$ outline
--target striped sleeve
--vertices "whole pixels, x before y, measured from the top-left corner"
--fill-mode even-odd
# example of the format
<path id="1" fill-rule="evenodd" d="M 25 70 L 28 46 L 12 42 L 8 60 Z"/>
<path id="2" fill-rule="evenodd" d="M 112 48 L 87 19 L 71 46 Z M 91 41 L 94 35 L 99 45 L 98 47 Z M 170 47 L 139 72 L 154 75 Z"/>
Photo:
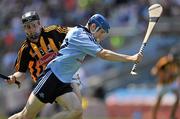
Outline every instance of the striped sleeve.
<path id="1" fill-rule="evenodd" d="M 56 29 L 56 33 L 55 37 L 57 37 L 54 39 L 58 39 L 58 40 L 60 47 L 68 31 L 68 28 L 66 27 L 60 26 L 58 25 Z"/>
<path id="2" fill-rule="evenodd" d="M 57 31 L 60 33 L 64 33 L 65 35 L 68 31 L 68 27 L 59 26 L 58 24 Z"/>
<path id="3" fill-rule="evenodd" d="M 26 72 L 27 71 L 30 59 L 29 49 L 25 46 L 27 45 L 22 45 L 22 46 L 18 52 L 18 54 L 15 64 L 15 71 L 24 72 Z"/>

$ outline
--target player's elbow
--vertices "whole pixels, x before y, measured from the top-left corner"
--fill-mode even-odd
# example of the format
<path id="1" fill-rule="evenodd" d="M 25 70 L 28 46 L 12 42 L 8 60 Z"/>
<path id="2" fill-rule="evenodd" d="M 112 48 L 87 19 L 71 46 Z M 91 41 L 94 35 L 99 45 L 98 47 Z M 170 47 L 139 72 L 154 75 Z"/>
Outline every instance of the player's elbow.
<path id="1" fill-rule="evenodd" d="M 109 50 L 106 50 L 105 49 L 101 50 L 101 51 L 97 53 L 97 56 L 101 58 L 101 59 L 108 60 L 110 55 L 109 54 Z"/>

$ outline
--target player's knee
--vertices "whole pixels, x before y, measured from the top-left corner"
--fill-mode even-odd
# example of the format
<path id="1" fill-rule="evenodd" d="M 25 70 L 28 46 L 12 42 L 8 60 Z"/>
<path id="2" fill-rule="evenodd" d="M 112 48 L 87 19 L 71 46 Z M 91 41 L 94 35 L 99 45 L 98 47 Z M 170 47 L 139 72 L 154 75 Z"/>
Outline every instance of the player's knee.
<path id="1" fill-rule="evenodd" d="M 20 119 L 34 119 L 35 118 L 35 115 L 33 114 L 28 112 L 27 110 L 24 109 L 20 114 L 21 116 L 20 116 L 21 118 Z M 18 119 L 19 119 L 19 118 Z"/>
<path id="2" fill-rule="evenodd" d="M 73 111 L 71 112 L 74 118 L 80 118 L 82 116 L 83 112 L 79 110 L 75 110 L 77 111 Z"/>
<path id="3" fill-rule="evenodd" d="M 83 109 L 80 107 L 76 108 L 75 107 L 72 111 L 71 109 L 71 113 L 75 119 L 76 118 L 81 117 L 83 113 Z"/>
<path id="4" fill-rule="evenodd" d="M 15 114 L 8 118 L 9 119 L 24 119 L 24 118 L 21 112 L 20 112 L 16 114 Z"/>
<path id="5" fill-rule="evenodd" d="M 19 117 L 18 118 L 17 114 L 14 115 L 8 118 L 9 119 L 18 119 Z"/>

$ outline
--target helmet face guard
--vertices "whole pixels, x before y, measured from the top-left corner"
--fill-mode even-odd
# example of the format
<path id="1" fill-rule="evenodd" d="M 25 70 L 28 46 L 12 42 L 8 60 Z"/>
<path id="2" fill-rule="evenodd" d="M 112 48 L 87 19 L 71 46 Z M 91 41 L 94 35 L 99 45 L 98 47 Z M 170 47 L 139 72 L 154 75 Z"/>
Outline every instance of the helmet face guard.
<path id="1" fill-rule="evenodd" d="M 101 28 L 105 30 L 107 34 L 109 32 L 110 26 L 106 19 L 101 15 L 100 14 L 96 14 L 94 15 L 88 20 L 88 24 L 90 24 L 95 23 L 97 28 L 96 31 L 100 29 L 98 28 Z"/>
<path id="2" fill-rule="evenodd" d="M 33 42 L 35 42 L 39 39 L 39 35 L 40 35 L 42 28 L 41 30 L 40 22 L 36 20 L 36 21 L 29 22 L 24 24 L 24 30 L 26 34 L 27 39 Z"/>
<path id="3" fill-rule="evenodd" d="M 33 42 L 37 40 L 39 37 L 40 33 L 28 34 L 26 32 L 26 36 L 28 39 L 29 40 Z"/>
<path id="4" fill-rule="evenodd" d="M 40 20 L 39 15 L 34 11 L 28 11 L 30 12 L 26 12 L 23 16 L 22 14 L 22 23 L 24 24 L 24 28 L 26 29 L 25 25 L 26 26 L 30 26 L 30 24 L 33 24 L 34 25 L 38 23 L 39 25 L 38 21 L 37 23 L 36 21 Z M 37 32 L 29 34 L 26 32 L 26 36 L 28 39 L 29 40 L 33 42 L 37 41 L 38 38 L 40 34 L 40 31 L 37 31 Z"/>

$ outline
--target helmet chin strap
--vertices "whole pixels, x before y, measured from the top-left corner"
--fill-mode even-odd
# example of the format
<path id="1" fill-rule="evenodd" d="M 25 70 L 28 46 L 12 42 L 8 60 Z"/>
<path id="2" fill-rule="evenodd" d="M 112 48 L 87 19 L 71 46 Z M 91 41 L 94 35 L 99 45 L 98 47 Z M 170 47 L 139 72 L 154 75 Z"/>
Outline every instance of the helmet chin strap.
<path id="1" fill-rule="evenodd" d="M 89 31 L 93 34 L 97 32 L 100 28 L 101 27 L 96 27 L 96 29 L 95 30 L 91 30 Z"/>

